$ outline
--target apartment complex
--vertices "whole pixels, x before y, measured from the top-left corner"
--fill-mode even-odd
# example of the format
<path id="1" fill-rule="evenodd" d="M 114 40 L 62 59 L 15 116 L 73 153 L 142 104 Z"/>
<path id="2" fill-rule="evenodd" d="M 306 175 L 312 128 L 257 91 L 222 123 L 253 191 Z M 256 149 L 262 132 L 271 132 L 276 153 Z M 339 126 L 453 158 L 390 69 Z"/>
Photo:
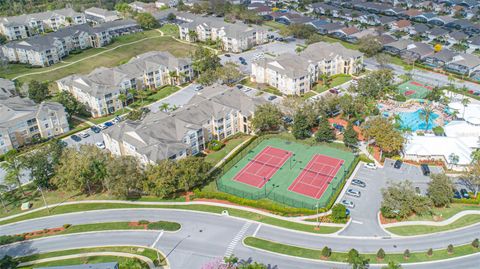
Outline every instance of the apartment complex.
<path id="1" fill-rule="evenodd" d="M 37 35 L 21 41 L 10 42 L 2 46 L 2 51 L 5 58 L 10 62 L 30 64 L 30 65 L 44 67 L 57 63 L 72 52 L 94 47 L 102 47 L 110 43 L 113 37 L 125 34 L 141 31 L 141 29 L 135 21 L 131 20 L 123 20 L 119 21 L 115 21 L 102 24 L 92 27 L 86 24 L 72 26 L 63 28 L 55 32 L 43 35 Z"/>
<path id="2" fill-rule="evenodd" d="M 310 91 L 314 84 L 319 80 L 321 75 L 325 74 L 329 76 L 339 74 L 353 74 L 357 73 L 363 69 L 363 54 L 354 50 L 347 49 L 338 43 L 329 43 L 319 42 L 311 45 L 298 55 L 294 54 L 283 54 L 273 59 L 267 58 L 263 58 L 253 62 L 252 66 L 251 81 L 258 83 L 263 83 L 278 88 L 283 94 L 292 95 L 300 95 Z"/>
<path id="3" fill-rule="evenodd" d="M 86 9 L 84 12 L 86 16 L 86 20 L 95 24 L 98 23 L 110 22 L 111 21 L 119 20 L 120 18 L 118 15 L 117 11 L 108 10 L 100 8 L 94 7 L 93 7 Z"/>
<path id="4" fill-rule="evenodd" d="M 0 98 L 0 154 L 3 154 L 10 150 L 15 149 L 41 138 L 48 138 L 65 133 L 69 131 L 69 125 L 67 119 L 67 115 L 64 108 L 61 104 L 54 102 L 49 102 L 45 101 L 38 105 L 28 98 L 21 98 L 17 96 L 16 97 Z"/>
<path id="5" fill-rule="evenodd" d="M 195 96 L 183 107 L 170 113 L 158 112 L 149 114 L 141 121 L 125 121 L 110 128 L 102 133 L 106 147 L 112 154 L 134 156 L 146 164 L 153 163 L 166 159 L 180 159 L 186 156 L 198 154 L 205 149 L 208 142 L 214 139 L 221 140 L 237 133 L 251 133 L 250 123 L 257 105 L 267 102 L 261 97 L 250 97 L 237 89 L 228 87 L 224 85 L 214 85 L 205 88 Z"/>
<path id="6" fill-rule="evenodd" d="M 189 42 L 202 41 L 220 41 L 222 46 L 222 50 L 237 53 L 250 49 L 255 46 L 268 42 L 267 30 L 262 27 L 256 26 L 251 26 L 241 23 L 227 23 L 222 18 L 210 17 L 190 16 L 187 20 L 188 22 L 179 25 L 180 38 Z"/>
<path id="7" fill-rule="evenodd" d="M 7 40 L 15 40 L 22 39 L 41 33 L 48 31 L 55 31 L 66 26 L 83 24 L 86 23 L 86 16 L 82 13 L 76 12 L 70 8 L 69 8 L 30 14 L 25 14 L 17 16 L 7 17 L 0 18 L 0 33 L 6 36 Z"/>
<path id="8" fill-rule="evenodd" d="M 59 80 L 57 82 L 59 89 L 70 92 L 78 100 L 87 106 L 94 117 L 99 117 L 107 115 L 123 108 L 124 104 L 119 99 L 120 94 L 126 94 L 130 99 L 129 89 L 139 89 L 148 88 L 155 89 L 167 85 L 179 85 L 192 80 L 194 75 L 190 58 L 177 58 L 168 52 L 152 51 L 135 57 L 125 64 L 112 68 L 101 67 L 96 69 L 89 74 L 85 75 L 72 75 Z"/>

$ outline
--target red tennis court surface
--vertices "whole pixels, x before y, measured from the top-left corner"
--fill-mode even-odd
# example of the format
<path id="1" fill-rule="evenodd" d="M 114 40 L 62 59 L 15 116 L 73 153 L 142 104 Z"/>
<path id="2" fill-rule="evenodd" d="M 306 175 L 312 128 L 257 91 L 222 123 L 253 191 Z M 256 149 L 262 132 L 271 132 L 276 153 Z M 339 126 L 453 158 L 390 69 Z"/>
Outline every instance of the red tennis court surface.
<path id="1" fill-rule="evenodd" d="M 342 165 L 344 161 L 340 159 L 333 158 L 328 156 L 317 154 L 312 159 L 302 171 L 292 184 L 289 186 L 288 190 L 298 193 L 302 195 L 317 199 L 319 199 L 325 191 L 332 180 L 335 176 Z"/>
<path id="2" fill-rule="evenodd" d="M 266 183 L 284 164 L 289 158 L 292 154 L 291 152 L 284 150 L 267 146 L 248 163 L 234 178 L 234 180 L 259 188 L 263 187 Z"/>

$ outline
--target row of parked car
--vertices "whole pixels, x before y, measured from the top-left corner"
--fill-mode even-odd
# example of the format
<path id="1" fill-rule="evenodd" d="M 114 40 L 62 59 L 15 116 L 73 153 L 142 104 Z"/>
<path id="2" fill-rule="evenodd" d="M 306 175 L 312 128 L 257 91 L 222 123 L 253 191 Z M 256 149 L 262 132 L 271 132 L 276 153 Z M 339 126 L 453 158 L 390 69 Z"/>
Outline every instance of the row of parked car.
<path id="1" fill-rule="evenodd" d="M 361 191 L 357 189 L 353 188 L 348 188 L 345 195 L 356 198 L 360 198 L 361 196 Z M 366 187 L 366 183 L 365 182 L 358 179 L 352 179 L 351 185 L 354 186 L 361 188 L 365 188 Z M 341 202 L 341 204 L 342 204 L 348 208 L 353 208 L 355 207 L 355 203 L 352 201 L 347 199 L 343 199 Z"/>
<path id="2" fill-rule="evenodd" d="M 116 124 L 122 120 L 122 118 L 117 116 L 113 120 L 105 122 L 101 124 L 92 126 L 90 130 L 95 133 L 99 133 L 103 130 L 108 128 Z M 79 142 L 83 139 L 88 138 L 90 135 L 88 131 L 84 131 L 77 134 L 74 134 L 69 137 L 75 142 Z M 96 142 L 95 144 L 98 148 L 103 149 L 105 149 L 105 144 L 102 142 Z"/>

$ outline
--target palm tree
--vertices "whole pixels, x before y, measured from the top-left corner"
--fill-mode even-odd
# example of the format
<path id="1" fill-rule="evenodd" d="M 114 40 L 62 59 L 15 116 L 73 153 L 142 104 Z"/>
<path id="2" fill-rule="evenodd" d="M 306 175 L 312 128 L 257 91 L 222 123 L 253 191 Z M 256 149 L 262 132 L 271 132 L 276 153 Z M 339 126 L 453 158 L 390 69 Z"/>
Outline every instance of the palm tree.
<path id="1" fill-rule="evenodd" d="M 169 108 L 169 104 L 167 103 L 162 103 L 160 107 L 164 112 L 167 112 Z"/>
<path id="2" fill-rule="evenodd" d="M 421 112 L 420 117 L 424 120 L 426 124 L 425 131 L 429 130 L 428 129 L 429 123 L 430 123 L 430 119 L 433 113 L 434 113 L 433 108 L 429 107 L 430 106 L 425 106 L 422 110 L 422 114 Z"/>
<path id="3" fill-rule="evenodd" d="M 133 102 L 135 101 L 135 97 L 137 94 L 137 90 L 132 88 L 131 88 L 127 90 L 128 93 L 131 97 Z"/>
<path id="4" fill-rule="evenodd" d="M 465 116 L 465 111 L 468 104 L 470 104 L 470 99 L 467 97 L 465 95 L 461 102 L 461 105 L 462 103 L 464 109 L 463 110 L 462 117 L 465 121 L 464 114 Z"/>
<path id="5" fill-rule="evenodd" d="M 382 267 L 382 269 L 401 269 L 402 267 L 401 265 L 393 261 L 390 261 L 387 265 Z"/>
<path id="6" fill-rule="evenodd" d="M 126 104 L 127 97 L 126 95 L 122 93 L 122 94 L 119 95 L 118 98 L 122 103 L 122 112 L 124 112 Z"/>
<path id="7" fill-rule="evenodd" d="M 173 85 L 177 84 L 177 80 L 179 76 L 180 75 L 178 75 L 176 70 L 172 71 L 169 72 L 170 80 L 170 84 Z"/>
<path id="8" fill-rule="evenodd" d="M 141 90 L 137 91 L 138 98 L 139 97 L 141 99 L 141 103 L 143 106 L 144 100 L 144 98 L 148 97 L 148 92 L 145 90 Z"/>

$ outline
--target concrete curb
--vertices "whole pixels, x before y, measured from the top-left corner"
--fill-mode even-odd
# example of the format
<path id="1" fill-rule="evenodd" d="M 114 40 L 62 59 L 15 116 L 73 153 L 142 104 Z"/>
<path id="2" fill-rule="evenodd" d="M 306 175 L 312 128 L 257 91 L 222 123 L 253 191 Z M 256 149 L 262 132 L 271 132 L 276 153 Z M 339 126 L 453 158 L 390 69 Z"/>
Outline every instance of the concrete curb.
<path id="1" fill-rule="evenodd" d="M 468 210 L 462 211 L 458 213 L 446 220 L 437 222 L 433 221 L 408 221 L 385 224 L 382 225 L 386 228 L 394 227 L 411 226 L 415 225 L 434 226 L 438 227 L 445 226 L 451 224 L 461 218 L 468 215 L 480 215 L 480 209 L 478 210 Z"/>

